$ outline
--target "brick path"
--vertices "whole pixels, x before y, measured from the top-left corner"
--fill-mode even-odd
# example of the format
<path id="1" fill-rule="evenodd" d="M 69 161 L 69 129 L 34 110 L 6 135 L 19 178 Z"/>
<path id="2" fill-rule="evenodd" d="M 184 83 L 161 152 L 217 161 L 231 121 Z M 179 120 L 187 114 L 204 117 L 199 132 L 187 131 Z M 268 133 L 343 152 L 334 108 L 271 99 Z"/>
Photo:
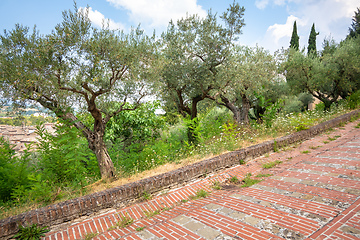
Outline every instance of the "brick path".
<path id="1" fill-rule="evenodd" d="M 355 129 L 357 121 L 294 146 L 251 161 L 243 165 L 236 166 L 198 180 L 181 188 L 174 189 L 148 200 L 120 209 L 114 209 L 102 214 L 75 222 L 48 233 L 46 240 L 77 239 L 204 239 L 360 239 L 360 129 Z M 240 187 L 242 181 L 249 172 L 252 179 L 264 180 L 247 188 Z M 262 164 L 277 160 L 284 162 L 270 169 L 263 169 Z M 201 189 L 211 193 L 205 198 L 191 199 Z M 241 181 L 237 184 L 229 180 L 235 176 Z M 214 190 L 215 183 L 221 186 L 221 190 Z"/>

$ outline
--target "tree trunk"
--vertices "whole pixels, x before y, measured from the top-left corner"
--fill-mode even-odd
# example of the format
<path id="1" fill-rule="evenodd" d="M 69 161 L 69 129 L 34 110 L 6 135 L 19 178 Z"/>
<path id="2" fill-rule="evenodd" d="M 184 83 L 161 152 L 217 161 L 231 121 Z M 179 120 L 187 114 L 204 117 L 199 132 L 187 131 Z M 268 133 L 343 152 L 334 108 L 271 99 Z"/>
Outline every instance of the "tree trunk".
<path id="1" fill-rule="evenodd" d="M 248 118 L 250 107 L 250 102 L 248 98 L 247 99 L 246 95 L 242 95 L 242 103 L 241 114 L 240 118 L 241 122 L 248 124 L 249 122 L 249 116 Z"/>
<path id="2" fill-rule="evenodd" d="M 198 111 L 197 110 L 197 103 L 204 99 L 200 96 L 198 96 L 192 99 L 191 111 L 191 116 L 190 114 L 191 119 L 191 122 L 188 127 L 187 132 L 189 142 L 196 144 L 199 140 L 199 137 L 197 132 L 195 131 L 198 126 L 197 115 Z"/>
<path id="3" fill-rule="evenodd" d="M 229 99 L 224 96 L 220 96 L 224 106 L 230 110 L 233 114 L 233 119 L 239 124 L 243 122 L 242 116 L 243 114 L 242 109 L 238 108 L 235 104 L 235 102 L 231 102 Z"/>
<path id="4" fill-rule="evenodd" d="M 95 143 L 95 151 L 94 151 L 97 158 L 100 171 L 102 179 L 103 178 L 108 178 L 110 179 L 115 177 L 114 166 L 112 161 L 110 157 L 103 141 L 101 142 L 99 142 Z"/>
<path id="5" fill-rule="evenodd" d="M 95 130 L 93 134 L 92 133 L 91 139 L 88 139 L 89 144 L 89 148 L 94 152 L 97 158 L 98 164 L 100 170 L 101 178 L 108 178 L 110 179 L 115 177 L 115 171 L 113 163 L 109 155 L 104 142 L 103 138 L 104 132 L 100 131 L 95 132 Z"/>

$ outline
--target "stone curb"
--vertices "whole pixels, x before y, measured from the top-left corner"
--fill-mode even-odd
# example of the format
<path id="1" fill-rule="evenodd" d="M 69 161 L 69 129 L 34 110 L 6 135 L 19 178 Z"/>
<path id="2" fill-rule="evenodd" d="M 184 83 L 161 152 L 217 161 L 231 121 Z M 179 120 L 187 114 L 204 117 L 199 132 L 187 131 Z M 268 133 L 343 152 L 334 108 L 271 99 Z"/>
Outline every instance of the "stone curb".
<path id="1" fill-rule="evenodd" d="M 247 160 L 255 158 L 270 152 L 274 150 L 274 143 L 276 148 L 280 148 L 297 142 L 306 140 L 340 124 L 348 121 L 354 116 L 360 113 L 359 109 L 319 124 L 308 129 L 269 141 L 264 142 L 253 146 L 227 153 L 168 172 L 144 179 L 85 196 L 69 200 L 27 212 L 1 220 L 0 221 L 0 239 L 7 239 L 14 235 L 18 230 L 19 224 L 26 225 L 37 223 L 41 226 L 52 226 L 64 223 L 78 218 L 82 216 L 90 215 L 104 209 L 111 208 L 119 208 L 125 206 L 139 198 L 145 192 L 150 194 L 154 194 L 166 189 L 182 185 L 207 174 L 240 164 L 240 160 Z"/>

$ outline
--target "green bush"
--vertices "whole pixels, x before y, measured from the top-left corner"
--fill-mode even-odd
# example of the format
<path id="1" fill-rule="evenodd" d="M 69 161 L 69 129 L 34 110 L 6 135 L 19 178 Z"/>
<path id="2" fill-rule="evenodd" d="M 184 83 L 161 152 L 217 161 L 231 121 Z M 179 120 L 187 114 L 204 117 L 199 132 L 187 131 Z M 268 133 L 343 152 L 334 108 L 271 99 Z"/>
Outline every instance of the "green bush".
<path id="1" fill-rule="evenodd" d="M 56 130 L 55 134 L 51 134 L 46 131 L 43 126 L 37 126 L 37 132 L 39 136 L 39 140 L 32 165 L 26 168 L 33 173 L 27 175 L 27 184 L 14 187 L 12 193 L 12 198 L 14 202 L 21 203 L 35 201 L 35 202 L 48 204 L 64 196 L 64 189 L 72 194 L 93 181 L 100 178 L 99 169 L 97 165 L 96 157 L 88 147 L 87 142 L 76 128 L 70 127 L 64 121 L 56 126 Z"/>
<path id="2" fill-rule="evenodd" d="M 19 231 L 14 237 L 15 239 L 22 240 L 39 240 L 46 235 L 45 234 L 45 233 L 50 231 L 51 230 L 47 227 L 40 227 L 36 224 L 32 224 L 31 226 L 25 227 L 21 225 L 19 225 Z"/>
<path id="3" fill-rule="evenodd" d="M 360 106 L 360 90 L 357 91 L 349 96 L 347 99 L 347 106 L 351 109 L 355 109 Z"/>
<path id="4" fill-rule="evenodd" d="M 27 150 L 22 156 L 17 156 L 12 146 L 2 137 L 0 137 L 0 202 L 4 203 L 13 199 L 16 197 L 15 192 L 16 189 L 28 189 L 31 183 L 30 176 L 31 169 L 30 162 L 29 152 Z"/>
<path id="5" fill-rule="evenodd" d="M 56 125 L 56 130 L 55 134 L 51 134 L 46 131 L 43 126 L 37 126 L 37 133 L 39 136 L 38 151 L 37 149 L 38 157 L 37 168 L 42 174 L 41 180 L 57 184 L 73 185 L 75 186 L 79 184 L 82 186 L 86 185 L 88 177 L 99 178 L 100 175 L 95 155 L 89 148 L 86 140 L 80 131 L 64 122 L 61 123 Z"/>

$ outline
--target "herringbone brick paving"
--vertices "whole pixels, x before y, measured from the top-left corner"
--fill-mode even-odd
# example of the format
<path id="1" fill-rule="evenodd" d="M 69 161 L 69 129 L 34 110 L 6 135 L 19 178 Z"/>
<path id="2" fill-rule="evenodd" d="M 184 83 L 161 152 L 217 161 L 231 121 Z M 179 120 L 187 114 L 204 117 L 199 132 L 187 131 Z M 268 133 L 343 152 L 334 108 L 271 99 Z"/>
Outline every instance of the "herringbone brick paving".
<path id="1" fill-rule="evenodd" d="M 149 200 L 120 209 L 114 209 L 106 213 L 83 220 L 79 220 L 47 234 L 44 240 L 91 239 L 101 240 L 110 239 L 360 239 L 360 130 L 355 128 L 359 120 L 290 148 L 259 158 L 250 161 L 245 164 L 230 168 L 205 177 L 178 189 L 173 189 Z M 250 187 L 244 189 L 228 180 L 235 175 L 241 181 L 249 172 L 254 180 L 256 175 L 261 173 L 263 181 Z M 263 169 L 261 164 L 278 160 L 284 163 L 270 169 Z M 196 199 L 190 198 L 201 189 L 211 193 L 208 197 Z M 216 181 L 221 184 L 222 190 L 216 190 L 212 187 Z"/>

